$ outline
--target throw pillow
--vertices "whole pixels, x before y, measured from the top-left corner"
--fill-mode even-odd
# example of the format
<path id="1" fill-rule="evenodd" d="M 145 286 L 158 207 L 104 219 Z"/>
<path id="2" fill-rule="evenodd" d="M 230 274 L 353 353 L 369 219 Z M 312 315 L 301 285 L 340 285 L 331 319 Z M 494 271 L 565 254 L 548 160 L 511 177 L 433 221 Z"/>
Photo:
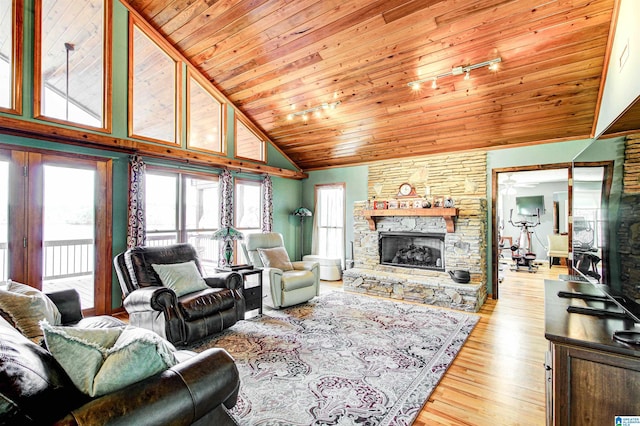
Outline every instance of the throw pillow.
<path id="1" fill-rule="evenodd" d="M 108 394 L 161 372 L 178 363 L 173 353 L 176 349 L 173 345 L 152 331 L 131 326 L 101 329 L 86 329 L 70 327 L 53 326 L 44 321 L 41 324 L 48 350 L 65 371 L 79 390 L 92 397 Z"/>
<path id="2" fill-rule="evenodd" d="M 4 318 L 26 337 L 38 344 L 42 341 L 43 335 L 39 325 L 40 320 L 46 320 L 51 323 L 57 325 L 61 324 L 61 315 L 55 304 L 43 293 L 39 290 L 30 286 L 9 280 L 4 288 L 0 289 L 0 315 Z"/>
<path id="3" fill-rule="evenodd" d="M 209 288 L 198 270 L 193 260 L 185 263 L 167 264 L 152 264 L 153 269 L 155 270 L 164 286 L 172 289 L 178 297 L 187 294 Z"/>
<path id="4" fill-rule="evenodd" d="M 276 247 L 267 249 L 261 248 L 257 249 L 259 255 L 262 262 L 265 267 L 277 268 L 286 271 L 293 270 L 294 268 L 284 247 Z"/>

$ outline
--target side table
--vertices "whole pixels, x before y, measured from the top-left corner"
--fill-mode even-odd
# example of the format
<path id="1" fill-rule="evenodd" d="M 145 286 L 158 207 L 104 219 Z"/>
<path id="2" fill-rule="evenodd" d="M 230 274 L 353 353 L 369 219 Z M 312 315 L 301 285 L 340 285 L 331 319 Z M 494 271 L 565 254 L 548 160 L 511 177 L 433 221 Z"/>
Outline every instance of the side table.
<path id="1" fill-rule="evenodd" d="M 243 295 L 245 299 L 246 311 L 249 311 L 257 309 L 260 315 L 262 312 L 262 299 L 263 295 L 262 286 L 262 268 L 254 268 L 252 269 L 246 269 L 237 271 L 243 278 Z"/>
<path id="2" fill-rule="evenodd" d="M 243 290 L 242 290 L 245 301 L 245 312 L 251 311 L 257 309 L 259 314 L 262 314 L 262 299 L 263 295 L 262 286 L 262 268 L 253 268 L 251 269 L 247 268 L 245 269 L 238 269 L 233 271 L 241 275 L 243 279 Z M 228 269 L 216 269 L 217 272 L 228 272 Z"/>

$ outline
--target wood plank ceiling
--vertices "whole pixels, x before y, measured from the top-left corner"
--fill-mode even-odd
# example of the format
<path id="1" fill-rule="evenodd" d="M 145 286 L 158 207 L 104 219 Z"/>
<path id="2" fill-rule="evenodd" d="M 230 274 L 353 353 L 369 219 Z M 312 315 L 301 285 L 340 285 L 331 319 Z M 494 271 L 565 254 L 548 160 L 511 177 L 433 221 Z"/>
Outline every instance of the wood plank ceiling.
<path id="1" fill-rule="evenodd" d="M 141 14 L 260 128 L 303 170 L 358 164 L 378 160 L 482 148 L 492 148 L 590 137 L 592 129 L 611 21 L 614 0 L 271 0 L 128 0 L 131 7 Z M 461 75 L 439 78 L 436 90 L 427 85 L 417 92 L 408 87 L 408 82 L 450 71 L 455 67 L 478 63 L 498 57 L 503 59 L 496 73 L 483 68 L 472 71 L 468 81 Z M 322 111 L 321 117 L 287 119 L 287 114 L 340 100 L 336 110 Z"/>

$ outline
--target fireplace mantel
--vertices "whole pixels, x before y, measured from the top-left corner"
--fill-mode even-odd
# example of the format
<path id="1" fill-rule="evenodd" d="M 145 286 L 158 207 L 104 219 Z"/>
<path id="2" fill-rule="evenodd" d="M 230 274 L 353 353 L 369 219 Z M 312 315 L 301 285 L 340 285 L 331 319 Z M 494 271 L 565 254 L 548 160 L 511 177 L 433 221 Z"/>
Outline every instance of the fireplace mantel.
<path id="1" fill-rule="evenodd" d="M 443 217 L 446 224 L 446 230 L 449 234 L 455 232 L 454 217 L 457 217 L 458 213 L 458 208 L 420 208 L 398 209 L 384 209 L 364 210 L 363 215 L 369 225 L 369 230 L 376 231 L 376 221 L 378 217 L 409 216 L 420 216 Z"/>

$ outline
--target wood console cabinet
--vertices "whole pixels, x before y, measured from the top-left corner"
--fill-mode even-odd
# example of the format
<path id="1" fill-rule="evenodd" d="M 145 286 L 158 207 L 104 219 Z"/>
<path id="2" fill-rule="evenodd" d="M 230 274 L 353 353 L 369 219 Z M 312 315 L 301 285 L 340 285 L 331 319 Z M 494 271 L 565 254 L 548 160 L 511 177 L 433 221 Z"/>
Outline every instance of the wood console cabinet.
<path id="1" fill-rule="evenodd" d="M 558 291 L 584 292 L 597 295 L 598 291 L 590 284 L 546 280 L 545 285 L 545 337 L 549 340 L 550 352 L 546 363 L 547 373 L 547 425 L 587 426 L 615 425 L 615 416 L 640 416 L 640 348 L 620 343 L 611 338 L 614 330 L 636 330 L 633 321 L 600 317 L 566 312 L 569 305 L 603 308 L 608 305 L 602 302 L 589 302 L 579 299 L 557 297 Z"/>

